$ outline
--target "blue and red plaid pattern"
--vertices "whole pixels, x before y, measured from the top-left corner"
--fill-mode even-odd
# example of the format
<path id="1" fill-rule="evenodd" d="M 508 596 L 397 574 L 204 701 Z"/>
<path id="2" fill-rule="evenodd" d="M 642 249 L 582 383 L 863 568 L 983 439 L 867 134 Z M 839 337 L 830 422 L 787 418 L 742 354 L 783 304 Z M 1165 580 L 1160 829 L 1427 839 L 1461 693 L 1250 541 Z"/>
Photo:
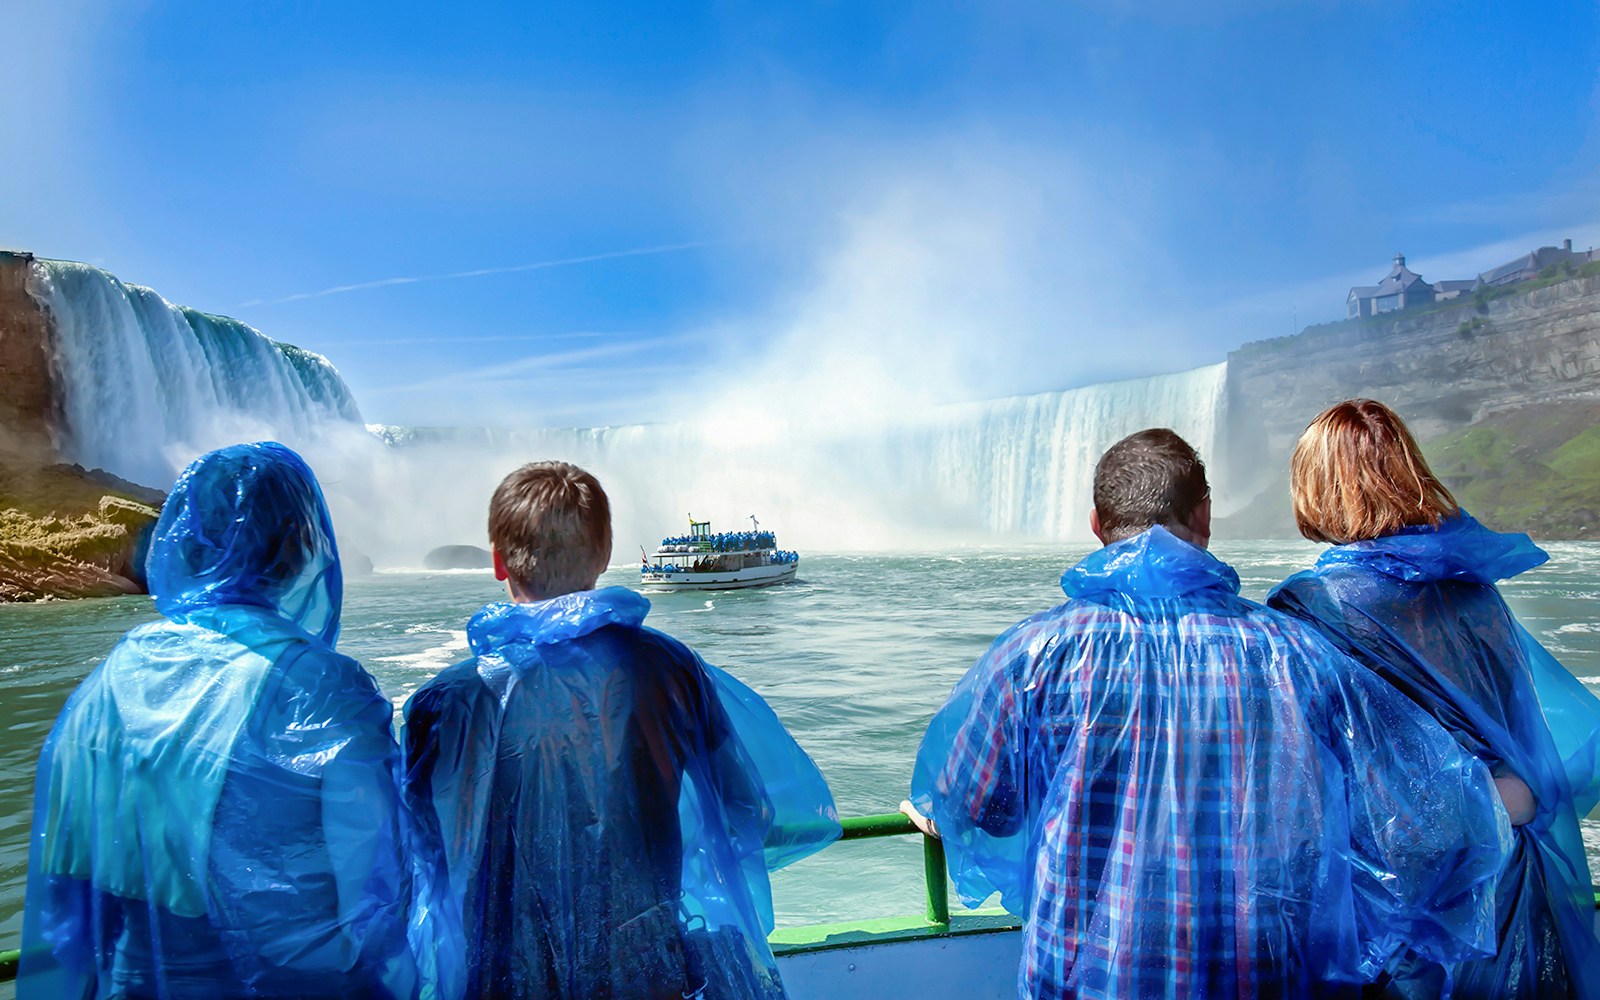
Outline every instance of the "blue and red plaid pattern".
<path id="1" fill-rule="evenodd" d="M 1157 528 L 1094 553 L 1063 575 L 1069 603 L 1024 621 L 1002 636 L 966 675 L 931 722 L 914 766 L 911 797 L 941 828 L 952 878 L 968 904 L 998 891 L 1006 907 L 1027 917 L 1019 988 L 1022 996 L 1048 998 L 1179 998 L 1352 996 L 1405 946 L 1442 963 L 1484 953 L 1493 945 L 1494 884 L 1512 841 L 1487 771 L 1409 700 L 1299 623 L 1237 596 L 1237 574 L 1206 553 Z"/>
<path id="2" fill-rule="evenodd" d="M 1285 914 L 1251 893 L 1251 859 L 1269 847 L 1274 832 L 1251 817 L 1269 811 L 1270 761 L 1314 754 L 1302 726 L 1283 727 L 1274 715 L 1295 683 L 1284 666 L 1286 642 L 1274 617 L 1194 612 L 1163 601 L 1157 621 L 1096 605 L 1071 606 L 1026 622 L 999 641 L 987 658 L 994 667 L 950 753 L 940 783 L 951 804 L 960 803 L 974 823 L 999 834 L 1026 820 L 1026 802 L 1054 801 L 1059 808 L 1040 812 L 1021 983 L 1028 996 L 1185 997 L 1255 996 L 1261 992 L 1260 972 L 1279 980 L 1260 953 L 1273 954 Z M 1252 754 L 1250 743 L 1265 738 L 1297 745 Z M 1161 857 L 1151 857 L 1151 836 L 1166 840 Z"/>

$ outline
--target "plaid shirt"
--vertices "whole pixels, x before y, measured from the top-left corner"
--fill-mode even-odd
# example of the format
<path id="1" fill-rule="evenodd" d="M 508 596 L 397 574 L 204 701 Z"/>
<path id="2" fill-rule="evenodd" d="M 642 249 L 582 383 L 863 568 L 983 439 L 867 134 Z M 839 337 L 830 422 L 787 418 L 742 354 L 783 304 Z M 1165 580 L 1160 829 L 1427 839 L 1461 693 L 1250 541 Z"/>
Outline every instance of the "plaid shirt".
<path id="1" fill-rule="evenodd" d="M 1366 810 L 1343 808 L 1349 777 L 1378 787 L 1374 822 L 1441 822 L 1445 837 L 1460 836 L 1460 822 L 1429 815 L 1461 804 L 1403 800 L 1411 783 L 1384 779 L 1400 763 L 1350 711 L 1349 691 L 1326 671 L 1349 665 L 1295 623 L 1238 597 L 1232 571 L 1200 551 L 1184 546 L 1211 579 L 1180 593 L 1116 575 L 1084 590 L 1084 581 L 1063 581 L 1081 597 L 1023 622 L 1001 637 L 961 683 L 929 729 L 912 789 L 942 827 L 955 879 L 969 902 L 998 888 L 1010 909 L 1028 914 L 1019 989 L 1030 997 L 1233 997 L 1323 995 L 1343 991 L 1319 979 L 1354 973 L 1349 843 L 1370 843 L 1383 855 L 1385 835 L 1364 829 Z M 1376 870 L 1395 871 L 1415 856 L 1384 857 Z M 1456 766 L 1467 766 L 1436 740 L 1425 743 Z M 1397 756 L 1416 749 L 1403 739 Z"/>

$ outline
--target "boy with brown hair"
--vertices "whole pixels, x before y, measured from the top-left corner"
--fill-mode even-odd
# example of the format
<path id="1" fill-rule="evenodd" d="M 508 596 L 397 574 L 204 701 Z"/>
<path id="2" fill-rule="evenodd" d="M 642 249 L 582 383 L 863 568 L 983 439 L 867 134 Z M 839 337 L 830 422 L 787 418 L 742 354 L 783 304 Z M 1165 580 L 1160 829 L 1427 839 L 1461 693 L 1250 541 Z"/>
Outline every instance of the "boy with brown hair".
<path id="1" fill-rule="evenodd" d="M 594 476 L 566 462 L 540 462 L 519 468 L 502 482 L 490 503 L 489 530 L 496 573 L 512 600 L 483 607 L 467 625 L 473 657 L 442 672 L 413 696 L 405 707 L 406 793 L 425 838 L 435 838 L 446 857 L 448 897 L 463 926 L 468 997 L 782 997 L 783 991 L 766 939 L 773 920 L 765 872 L 819 849 L 838 835 L 837 815 L 821 774 L 759 697 L 670 637 L 643 626 L 650 602 L 622 586 L 594 589 L 611 553 L 610 501 Z M 768 775 L 805 792 L 769 794 Z"/>

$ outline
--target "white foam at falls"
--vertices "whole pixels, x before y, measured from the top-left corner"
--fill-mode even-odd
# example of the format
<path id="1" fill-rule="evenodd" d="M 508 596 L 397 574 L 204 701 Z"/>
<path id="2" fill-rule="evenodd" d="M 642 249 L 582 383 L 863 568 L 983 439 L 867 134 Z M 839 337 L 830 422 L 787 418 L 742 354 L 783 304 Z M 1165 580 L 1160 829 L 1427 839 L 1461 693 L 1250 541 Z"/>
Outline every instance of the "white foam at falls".
<path id="1" fill-rule="evenodd" d="M 1208 461 L 1213 484 L 1225 485 L 1228 473 L 1216 463 L 1227 367 L 1221 363 L 1188 372 L 903 414 L 890 426 L 807 420 L 804 413 L 783 414 L 759 428 L 711 416 L 677 423 L 577 430 L 512 431 L 483 429 L 369 428 L 391 446 L 397 476 L 381 494 L 409 498 L 427 517 L 413 519 L 398 511 L 380 523 L 418 549 L 456 542 L 480 542 L 487 498 L 501 477 L 523 462 L 558 458 L 583 465 L 598 475 L 612 497 L 617 559 L 686 529 L 687 514 L 714 519 L 716 531 L 748 527 L 747 514 L 779 532 L 784 544 L 813 550 L 874 549 L 1005 535 L 1055 539 L 1087 539 L 1094 464 L 1106 447 L 1135 430 L 1168 426 L 1190 441 Z M 391 552 L 394 546 L 375 539 L 366 551 Z"/>
<path id="2" fill-rule="evenodd" d="M 52 322 L 57 384 L 63 418 L 61 452 L 73 462 L 104 469 L 130 480 L 165 488 L 187 460 L 214 446 L 271 437 L 295 445 L 312 436 L 324 423 L 360 421 L 355 400 L 333 366 L 318 354 L 275 342 L 242 322 L 173 305 L 151 289 L 125 284 L 98 268 L 73 262 L 37 260 L 29 274 L 29 293 L 48 311 Z"/>
<path id="3" fill-rule="evenodd" d="M 959 506 L 976 511 L 983 525 L 991 531 L 1058 538 L 1085 537 L 1092 500 L 1093 468 L 1105 449 L 1130 433 L 1152 427 L 1167 427 L 1179 433 L 1211 464 L 1210 481 L 1224 486 L 1217 439 L 1226 380 L 1226 363 L 1185 372 L 955 407 L 943 412 L 921 446 L 905 453 L 912 458 L 908 474 L 917 474 L 917 452 L 924 452 L 935 489 Z"/>

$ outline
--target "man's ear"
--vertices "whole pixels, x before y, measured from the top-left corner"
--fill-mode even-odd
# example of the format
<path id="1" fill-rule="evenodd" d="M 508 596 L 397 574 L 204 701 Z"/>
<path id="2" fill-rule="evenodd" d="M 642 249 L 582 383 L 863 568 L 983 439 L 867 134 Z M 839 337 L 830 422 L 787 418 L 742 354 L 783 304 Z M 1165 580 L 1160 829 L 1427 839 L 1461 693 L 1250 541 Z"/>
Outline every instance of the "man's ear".
<path id="1" fill-rule="evenodd" d="M 1089 524 L 1091 531 L 1100 541 L 1103 545 L 1111 544 L 1102 531 L 1101 526 L 1100 519 L 1097 508 L 1091 508 L 1089 519 Z"/>
<path id="2" fill-rule="evenodd" d="M 1188 526 L 1193 538 L 1193 544 L 1200 548 L 1207 548 L 1211 537 L 1212 503 L 1211 497 L 1207 496 L 1195 510 L 1191 516 Z"/>
<path id="3" fill-rule="evenodd" d="M 496 549 L 491 548 L 493 567 L 496 579 L 501 582 L 505 582 L 509 580 L 509 573 L 502 556 Z"/>

